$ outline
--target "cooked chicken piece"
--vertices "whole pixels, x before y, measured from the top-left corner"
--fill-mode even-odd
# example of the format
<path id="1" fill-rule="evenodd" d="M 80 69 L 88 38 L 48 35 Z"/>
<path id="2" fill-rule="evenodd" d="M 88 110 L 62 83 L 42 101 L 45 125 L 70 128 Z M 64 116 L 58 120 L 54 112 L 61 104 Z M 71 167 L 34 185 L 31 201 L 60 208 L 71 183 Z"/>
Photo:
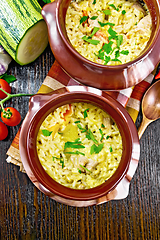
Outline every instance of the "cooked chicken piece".
<path id="1" fill-rule="evenodd" d="M 89 161 L 86 165 L 86 168 L 91 171 L 98 165 L 98 162 L 92 161 L 94 160 L 89 159 Z"/>
<path id="2" fill-rule="evenodd" d="M 75 168 L 80 168 L 78 169 L 82 171 L 80 172 L 85 172 L 86 170 L 82 167 L 80 165 L 84 166 L 85 168 L 85 166 L 88 162 L 88 159 L 84 156 L 80 156 L 79 155 L 78 160 L 76 156 L 71 156 L 71 158 L 70 158 Z"/>
<path id="3" fill-rule="evenodd" d="M 85 188 L 84 184 L 80 184 L 78 187 L 78 189 L 84 189 Z"/>
<path id="4" fill-rule="evenodd" d="M 104 42 L 107 42 L 108 44 L 108 39 L 107 35 L 103 32 L 99 30 L 99 31 L 96 32 L 94 36 L 100 40 Z"/>
<path id="5" fill-rule="evenodd" d="M 88 19 L 89 26 L 92 27 L 99 27 L 99 24 L 97 19 L 95 20 Z"/>
<path id="6" fill-rule="evenodd" d="M 132 8 L 134 8 L 138 10 L 139 10 L 139 11 L 144 13 L 145 16 L 146 14 L 146 12 L 140 4 L 136 3 L 132 5 Z"/>
<path id="7" fill-rule="evenodd" d="M 107 118 L 103 118 L 103 123 L 105 127 L 106 128 L 110 128 L 111 126 L 111 121 L 110 117 L 105 117 Z"/>
<path id="8" fill-rule="evenodd" d="M 146 32 L 150 31 L 151 25 L 151 19 L 150 15 L 148 15 L 146 16 L 140 20 L 138 24 L 137 23 L 136 31 L 138 31 L 142 34 L 146 33 Z"/>
<path id="9" fill-rule="evenodd" d="M 79 165 L 85 166 L 88 162 L 88 160 L 85 156 L 81 156 L 78 158 L 79 166 L 78 165 L 79 170 L 81 170 L 83 172 L 87 171 Z"/>
<path id="10" fill-rule="evenodd" d="M 88 172 L 88 171 L 84 169 L 87 168 L 87 169 L 91 171 L 96 167 L 98 163 L 92 160 L 87 158 L 88 157 L 83 156 L 79 156 L 78 159 L 74 156 L 71 156 L 71 160 L 73 163 L 74 167 L 78 168 L 78 169 L 82 171 L 80 172 Z M 81 167 L 82 165 L 83 167 Z M 84 166 L 85 168 L 83 168 Z"/>
<path id="11" fill-rule="evenodd" d="M 62 118 L 64 118 L 64 120 L 67 120 L 65 119 L 72 115 L 73 111 L 72 106 L 71 108 L 71 104 L 67 104 L 65 107 L 65 109 L 66 107 L 65 112 L 62 113 Z"/>

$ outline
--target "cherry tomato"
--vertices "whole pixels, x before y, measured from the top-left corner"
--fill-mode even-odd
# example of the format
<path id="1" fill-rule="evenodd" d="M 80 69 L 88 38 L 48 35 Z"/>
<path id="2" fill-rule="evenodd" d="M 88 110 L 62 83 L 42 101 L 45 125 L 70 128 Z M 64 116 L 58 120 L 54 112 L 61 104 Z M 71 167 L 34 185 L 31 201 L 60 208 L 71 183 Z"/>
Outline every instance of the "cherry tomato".
<path id="1" fill-rule="evenodd" d="M 8 107 L 4 109 L 5 111 L 6 112 L 1 112 L 1 118 L 4 123 L 9 126 L 15 126 L 19 124 L 21 120 L 21 116 L 20 114 L 15 108 L 11 107 Z"/>
<path id="2" fill-rule="evenodd" d="M 0 88 L 1 88 L 7 92 L 7 93 L 11 93 L 11 88 L 7 82 L 3 79 L 0 79 Z M 3 92 L 0 90 L 0 99 L 4 99 L 7 95 Z"/>
<path id="3" fill-rule="evenodd" d="M 8 129 L 6 125 L 4 123 L 0 122 L 0 140 L 3 140 L 7 137 L 8 133 Z"/>

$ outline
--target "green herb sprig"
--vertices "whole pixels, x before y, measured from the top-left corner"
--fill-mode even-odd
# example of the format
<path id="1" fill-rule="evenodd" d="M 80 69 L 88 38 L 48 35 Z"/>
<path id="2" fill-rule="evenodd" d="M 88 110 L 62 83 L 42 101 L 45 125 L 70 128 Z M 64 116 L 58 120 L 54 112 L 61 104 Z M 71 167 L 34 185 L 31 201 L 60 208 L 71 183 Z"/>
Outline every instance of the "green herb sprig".
<path id="1" fill-rule="evenodd" d="M 70 154 L 81 155 L 85 156 L 85 154 L 79 151 L 75 151 L 77 152 L 63 152 L 66 154 Z"/>
<path id="2" fill-rule="evenodd" d="M 84 166 L 80 164 L 78 165 L 87 171 L 91 173 L 91 171 Z"/>
<path id="3" fill-rule="evenodd" d="M 73 142 L 67 141 L 64 146 L 64 150 L 68 148 L 72 148 L 81 149 L 86 147 L 82 145 L 82 143 L 79 138 L 74 141 Z"/>
<path id="4" fill-rule="evenodd" d="M 110 4 L 108 5 L 117 11 L 119 11 L 119 8 L 117 7 L 113 4 Z"/>
<path id="5" fill-rule="evenodd" d="M 100 142 L 101 140 L 102 142 L 104 135 L 104 134 L 102 130 L 103 129 L 99 129 L 101 136 Z"/>
<path id="6" fill-rule="evenodd" d="M 43 129 L 41 130 L 43 135 L 46 136 L 50 136 L 51 135 L 53 131 L 50 131 L 46 129 Z"/>
<path id="7" fill-rule="evenodd" d="M 101 42 L 98 40 L 92 39 L 88 37 L 86 35 L 82 37 L 83 40 L 93 45 L 97 45 Z"/>
<path id="8" fill-rule="evenodd" d="M 82 18 L 81 16 L 80 23 L 81 24 L 86 22 L 86 20 L 90 17 L 88 16 L 83 16 Z"/>
<path id="9" fill-rule="evenodd" d="M 99 21 L 97 22 L 99 23 L 101 27 L 103 27 L 107 25 L 111 26 L 115 26 L 115 24 L 114 23 L 106 22 L 108 23 L 103 23 Z"/>
<path id="10" fill-rule="evenodd" d="M 94 153 L 98 154 L 102 149 L 104 145 L 104 143 L 100 144 L 98 146 L 94 144 L 91 146 L 90 153 L 92 155 Z"/>
<path id="11" fill-rule="evenodd" d="M 62 170 L 64 167 L 64 158 L 62 157 L 56 157 L 52 156 L 54 162 L 55 159 L 60 160 L 60 162 L 62 165 Z"/>
<path id="12" fill-rule="evenodd" d="M 122 10 L 122 14 L 125 15 L 126 13 L 126 11 L 124 10 Z"/>
<path id="13" fill-rule="evenodd" d="M 108 9 L 103 11 L 104 12 L 106 16 L 111 15 L 111 10 Z"/>
<path id="14" fill-rule="evenodd" d="M 95 20 L 99 17 L 97 16 L 93 16 L 89 19 L 94 20 Z"/>

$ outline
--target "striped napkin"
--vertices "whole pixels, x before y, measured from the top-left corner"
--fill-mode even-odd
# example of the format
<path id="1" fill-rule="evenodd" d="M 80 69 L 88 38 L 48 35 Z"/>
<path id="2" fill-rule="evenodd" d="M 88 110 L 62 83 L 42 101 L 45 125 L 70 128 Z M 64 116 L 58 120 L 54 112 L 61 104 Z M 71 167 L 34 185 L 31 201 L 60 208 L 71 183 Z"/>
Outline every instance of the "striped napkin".
<path id="1" fill-rule="evenodd" d="M 123 105 L 127 110 L 131 116 L 134 122 L 136 121 L 140 108 L 140 103 L 144 93 L 148 88 L 154 79 L 155 74 L 158 70 L 157 71 L 157 67 L 147 78 L 140 83 L 134 87 L 126 89 L 119 91 L 106 91 L 107 93 L 113 97 Z M 55 61 L 48 73 L 48 74 L 45 79 L 38 92 L 39 93 L 48 93 L 54 90 L 56 90 L 65 86 L 80 85 L 82 85 L 76 81 L 66 74 L 62 69 L 59 64 Z M 20 128 L 12 143 L 7 153 L 8 156 L 6 160 L 8 163 L 12 163 L 19 166 L 20 167 L 20 171 L 24 171 L 24 169 L 20 158 L 19 147 L 19 140 Z"/>

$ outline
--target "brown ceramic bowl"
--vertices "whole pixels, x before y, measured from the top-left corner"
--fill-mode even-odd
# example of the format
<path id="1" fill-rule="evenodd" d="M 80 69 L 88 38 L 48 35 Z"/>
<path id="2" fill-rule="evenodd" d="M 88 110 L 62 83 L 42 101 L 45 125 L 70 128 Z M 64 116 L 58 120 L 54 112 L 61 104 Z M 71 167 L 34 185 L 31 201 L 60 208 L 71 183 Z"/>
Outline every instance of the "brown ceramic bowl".
<path id="1" fill-rule="evenodd" d="M 141 81 L 151 73 L 154 69 L 160 60 L 160 0 L 144 0 L 150 12 L 152 19 L 152 31 L 150 39 L 146 47 L 142 53 L 135 60 L 128 63 L 116 66 L 107 66 L 94 63 L 86 59 L 79 54 L 72 46 L 67 36 L 65 25 L 65 21 L 66 11 L 69 5 L 70 0 L 57 0 L 50 4 L 45 5 L 42 10 L 42 15 L 47 24 L 48 28 L 49 36 L 49 40 L 52 51 L 56 59 L 65 71 L 69 75 L 76 80 L 83 84 L 101 89 L 111 90 L 124 89 L 135 85 Z"/>
<path id="2" fill-rule="evenodd" d="M 20 141 L 19 143 L 21 159 L 26 172 L 34 184 L 43 192 L 50 197 L 60 202 L 74 206 L 87 206 L 104 202 L 114 199 L 120 199 L 124 198 L 128 195 L 129 185 L 137 166 L 140 152 L 139 139 L 135 125 L 126 110 L 121 104 L 106 93 L 94 88 L 81 86 L 72 86 L 57 90 L 49 94 L 37 94 L 31 98 L 29 106 L 29 111 L 23 123 L 20 134 Z M 81 190 L 77 190 L 65 187 L 55 181 L 46 173 L 41 164 L 38 157 L 36 147 L 36 139 L 39 128 L 46 117 L 49 114 L 57 108 L 65 104 L 73 102 L 83 102 L 81 101 L 92 103 L 98 106 L 110 114 L 117 124 L 122 137 L 123 151 L 121 161 L 117 170 L 106 182 L 92 189 Z"/>

